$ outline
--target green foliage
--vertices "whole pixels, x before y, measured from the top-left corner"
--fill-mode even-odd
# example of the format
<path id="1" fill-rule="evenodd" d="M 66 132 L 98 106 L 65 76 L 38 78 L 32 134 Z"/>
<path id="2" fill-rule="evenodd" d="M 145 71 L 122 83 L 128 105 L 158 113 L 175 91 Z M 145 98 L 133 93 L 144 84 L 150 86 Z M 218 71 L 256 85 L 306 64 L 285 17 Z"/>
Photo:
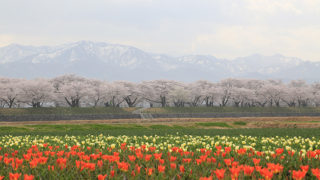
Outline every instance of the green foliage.
<path id="1" fill-rule="evenodd" d="M 63 136 L 67 134 L 70 135 L 82 135 L 93 134 L 97 135 L 100 134 L 116 136 L 121 135 L 131 135 L 135 136 L 152 135 L 166 135 L 171 134 L 176 135 L 177 133 L 180 135 L 191 135 L 212 136 L 216 135 L 237 136 L 241 135 L 260 136 L 285 136 L 320 137 L 320 128 L 309 128 L 305 129 L 301 128 L 265 128 L 239 129 L 235 128 L 229 129 L 204 129 L 203 126 L 186 127 L 174 125 L 173 126 L 159 125 L 146 126 L 134 124 L 118 124 L 114 125 L 102 124 L 81 124 L 79 125 L 29 125 L 13 127 L 14 126 L 4 126 L 0 127 L 0 136 L 7 135 L 59 135 Z M 225 127 L 225 124 L 220 125 L 224 127 Z"/>
<path id="2" fill-rule="evenodd" d="M 230 128 L 231 126 L 226 123 L 222 122 L 205 122 L 203 123 L 196 123 L 196 125 L 201 126 L 208 126 L 211 127 L 209 126 L 219 127 L 223 127 Z"/>
<path id="3" fill-rule="evenodd" d="M 235 125 L 238 125 L 243 126 L 247 124 L 246 122 L 241 121 L 237 121 L 232 123 Z"/>
<path id="4" fill-rule="evenodd" d="M 169 126 L 165 125 L 153 125 L 149 126 L 149 128 L 154 129 L 166 129 L 171 128 Z"/>

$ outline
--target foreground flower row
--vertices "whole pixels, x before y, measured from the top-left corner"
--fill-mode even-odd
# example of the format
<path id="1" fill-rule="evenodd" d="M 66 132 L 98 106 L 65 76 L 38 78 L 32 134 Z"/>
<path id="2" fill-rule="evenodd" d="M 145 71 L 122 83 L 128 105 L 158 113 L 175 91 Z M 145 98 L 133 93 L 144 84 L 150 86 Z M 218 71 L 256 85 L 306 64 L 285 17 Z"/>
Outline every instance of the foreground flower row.
<path id="1" fill-rule="evenodd" d="M 80 136 L 6 136 L 0 137 L 0 179 L 30 179 L 80 179 L 206 179 L 320 179 L 320 150 L 318 146 L 320 142 L 318 138 L 284 137 L 276 137 L 272 138 L 243 136 L 237 137 L 216 136 L 212 137 L 204 136 L 152 136 L 137 137 L 133 136 L 123 136 L 115 137 L 102 135 L 98 136 Z"/>

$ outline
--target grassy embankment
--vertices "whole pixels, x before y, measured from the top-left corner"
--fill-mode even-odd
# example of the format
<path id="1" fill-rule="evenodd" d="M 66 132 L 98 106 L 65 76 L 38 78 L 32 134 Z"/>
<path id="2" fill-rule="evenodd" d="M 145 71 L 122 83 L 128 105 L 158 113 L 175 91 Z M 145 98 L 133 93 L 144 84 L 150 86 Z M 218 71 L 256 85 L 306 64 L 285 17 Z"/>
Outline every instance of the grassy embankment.
<path id="1" fill-rule="evenodd" d="M 320 113 L 320 107 L 310 107 L 297 108 L 287 107 L 166 107 L 164 108 L 149 108 L 144 111 L 146 113 L 156 113 L 154 114 L 163 113 L 222 113 L 313 113 L 315 112 Z M 64 107 L 60 107 L 56 108 L 10 108 L 12 109 L 6 108 L 0 108 L 0 115 L 15 115 L 50 114 L 127 114 L 139 108 L 124 108 L 102 107 L 95 107 L 97 108 L 89 107 L 74 108 Z"/>
<path id="2" fill-rule="evenodd" d="M 302 108 L 296 107 L 166 107 L 164 108 L 150 108 L 145 110 L 144 112 L 149 113 L 161 114 L 161 113 L 165 114 L 169 113 L 320 113 L 320 108 L 318 107 L 300 107 Z"/>
<path id="3" fill-rule="evenodd" d="M 69 115 L 76 114 L 129 114 L 137 108 L 123 108 L 103 107 L 98 107 L 92 108 L 94 107 L 82 108 L 76 108 L 62 107 L 59 107 L 55 108 L 6 108 L 0 108 L 0 115 L 24 115 L 45 114 L 65 114 Z"/>

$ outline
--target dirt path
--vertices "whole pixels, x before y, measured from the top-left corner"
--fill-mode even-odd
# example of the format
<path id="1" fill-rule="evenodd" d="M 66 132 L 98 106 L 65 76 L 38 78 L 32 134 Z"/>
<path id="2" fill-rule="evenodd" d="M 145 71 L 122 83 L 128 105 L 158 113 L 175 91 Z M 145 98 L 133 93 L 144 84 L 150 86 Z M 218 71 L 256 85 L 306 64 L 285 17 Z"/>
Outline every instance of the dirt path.
<path id="1" fill-rule="evenodd" d="M 0 122 L 0 126 L 9 126 L 26 125 L 61 124 L 147 124 L 177 125 L 186 126 L 191 126 L 195 123 L 204 122 L 224 122 L 238 128 L 320 128 L 320 117 L 244 117 L 242 118 L 161 118 L 149 120 L 137 119 L 123 119 L 101 120 L 75 120 L 53 121 L 35 121 L 13 122 Z M 235 125 L 232 123 L 241 121 L 246 123 L 246 125 Z"/>

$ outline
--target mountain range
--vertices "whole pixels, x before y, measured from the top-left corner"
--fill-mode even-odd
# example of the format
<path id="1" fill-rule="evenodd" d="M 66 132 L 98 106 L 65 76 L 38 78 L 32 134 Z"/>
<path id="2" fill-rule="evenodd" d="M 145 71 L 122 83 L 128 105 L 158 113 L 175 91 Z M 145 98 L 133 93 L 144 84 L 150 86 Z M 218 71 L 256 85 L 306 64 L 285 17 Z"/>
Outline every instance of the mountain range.
<path id="1" fill-rule="evenodd" d="M 217 81 L 226 78 L 243 78 L 266 79 L 280 79 L 284 81 L 299 79 L 303 79 L 309 82 L 318 81 L 320 77 L 320 62 L 305 61 L 298 58 L 290 57 L 286 57 L 279 54 L 271 56 L 264 56 L 259 54 L 255 54 L 250 56 L 236 58 L 232 60 L 220 59 L 210 55 L 189 55 L 177 57 L 162 54 L 150 53 L 131 46 L 99 42 L 83 41 L 55 46 L 26 46 L 17 44 L 13 44 L 0 48 L 0 76 L 22 78 L 55 77 L 64 74 L 75 74 L 86 77 L 92 78 L 103 79 L 111 81 L 116 80 L 141 81 L 145 80 L 166 79 L 176 80 L 189 82 L 197 80 L 204 80 Z"/>

